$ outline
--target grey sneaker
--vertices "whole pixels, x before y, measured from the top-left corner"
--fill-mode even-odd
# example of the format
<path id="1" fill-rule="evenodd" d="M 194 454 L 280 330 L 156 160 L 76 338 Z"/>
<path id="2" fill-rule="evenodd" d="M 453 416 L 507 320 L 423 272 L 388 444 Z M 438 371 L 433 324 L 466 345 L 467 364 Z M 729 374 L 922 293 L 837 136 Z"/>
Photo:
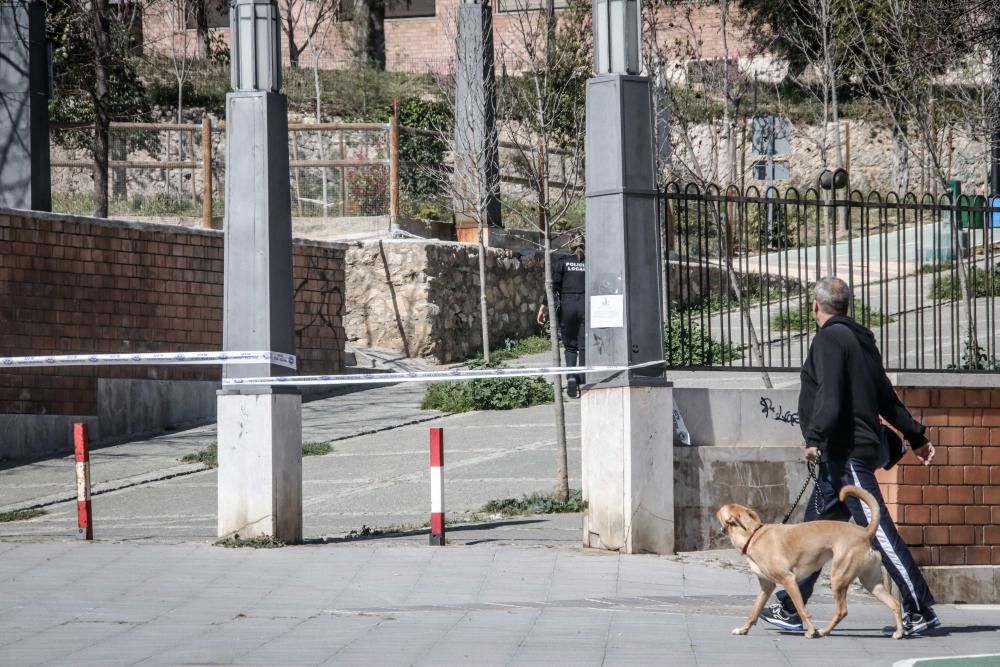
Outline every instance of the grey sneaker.
<path id="1" fill-rule="evenodd" d="M 941 621 L 933 609 L 928 608 L 916 613 L 912 612 L 903 615 L 903 636 L 905 637 L 922 634 L 930 629 L 941 627 Z M 894 634 L 896 629 L 894 626 L 887 626 L 883 628 L 883 635 L 890 636 Z"/>
<path id="2" fill-rule="evenodd" d="M 786 611 L 780 602 L 775 602 L 765 608 L 762 612 L 760 618 L 770 624 L 782 629 L 792 631 L 801 631 L 804 629 L 800 616 L 796 613 L 790 613 Z"/>

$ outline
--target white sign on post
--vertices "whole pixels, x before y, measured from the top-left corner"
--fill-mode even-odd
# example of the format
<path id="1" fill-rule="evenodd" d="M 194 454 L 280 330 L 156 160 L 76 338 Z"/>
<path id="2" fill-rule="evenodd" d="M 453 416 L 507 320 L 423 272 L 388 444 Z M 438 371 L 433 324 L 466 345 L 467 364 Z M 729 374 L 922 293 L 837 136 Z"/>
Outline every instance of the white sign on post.
<path id="1" fill-rule="evenodd" d="M 624 294 L 612 294 L 610 295 L 592 295 L 590 302 L 590 328 L 594 329 L 601 328 L 622 328 L 624 324 Z"/>

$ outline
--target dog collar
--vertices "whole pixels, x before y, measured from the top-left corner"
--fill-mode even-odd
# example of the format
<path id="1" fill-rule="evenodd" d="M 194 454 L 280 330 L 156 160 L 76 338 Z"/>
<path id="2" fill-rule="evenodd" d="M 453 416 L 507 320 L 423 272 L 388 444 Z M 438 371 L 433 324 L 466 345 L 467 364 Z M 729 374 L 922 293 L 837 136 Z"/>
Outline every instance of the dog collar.
<path id="1" fill-rule="evenodd" d="M 757 533 L 765 524 L 760 524 L 751 534 L 744 546 L 741 552 L 741 555 L 746 555 L 749 546 L 752 540 Z"/>

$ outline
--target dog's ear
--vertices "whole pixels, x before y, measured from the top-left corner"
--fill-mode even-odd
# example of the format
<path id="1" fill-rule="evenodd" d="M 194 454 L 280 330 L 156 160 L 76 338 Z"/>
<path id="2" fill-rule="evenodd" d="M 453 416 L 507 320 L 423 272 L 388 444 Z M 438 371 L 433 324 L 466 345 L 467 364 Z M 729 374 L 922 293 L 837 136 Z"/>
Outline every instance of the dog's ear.
<path id="1" fill-rule="evenodd" d="M 753 509 L 747 508 L 747 514 L 752 520 L 758 524 L 762 524 L 763 522 L 760 517 Z"/>

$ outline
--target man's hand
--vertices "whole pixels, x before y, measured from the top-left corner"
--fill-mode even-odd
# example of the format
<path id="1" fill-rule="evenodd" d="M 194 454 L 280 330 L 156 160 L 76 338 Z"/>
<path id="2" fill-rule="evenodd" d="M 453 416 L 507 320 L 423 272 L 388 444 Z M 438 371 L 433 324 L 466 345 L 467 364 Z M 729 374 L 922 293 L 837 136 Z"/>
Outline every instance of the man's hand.
<path id="1" fill-rule="evenodd" d="M 536 322 L 540 325 L 544 325 L 547 318 L 547 310 L 545 304 L 541 304 L 539 307 L 536 319 Z"/>
<path id="2" fill-rule="evenodd" d="M 818 461 L 820 453 L 818 447 L 805 447 L 805 457 L 807 461 L 811 463 L 815 463 Z"/>
<path id="3" fill-rule="evenodd" d="M 935 449 L 932 443 L 928 442 L 926 444 L 919 448 L 911 450 L 924 465 L 930 465 L 935 455 Z"/>

